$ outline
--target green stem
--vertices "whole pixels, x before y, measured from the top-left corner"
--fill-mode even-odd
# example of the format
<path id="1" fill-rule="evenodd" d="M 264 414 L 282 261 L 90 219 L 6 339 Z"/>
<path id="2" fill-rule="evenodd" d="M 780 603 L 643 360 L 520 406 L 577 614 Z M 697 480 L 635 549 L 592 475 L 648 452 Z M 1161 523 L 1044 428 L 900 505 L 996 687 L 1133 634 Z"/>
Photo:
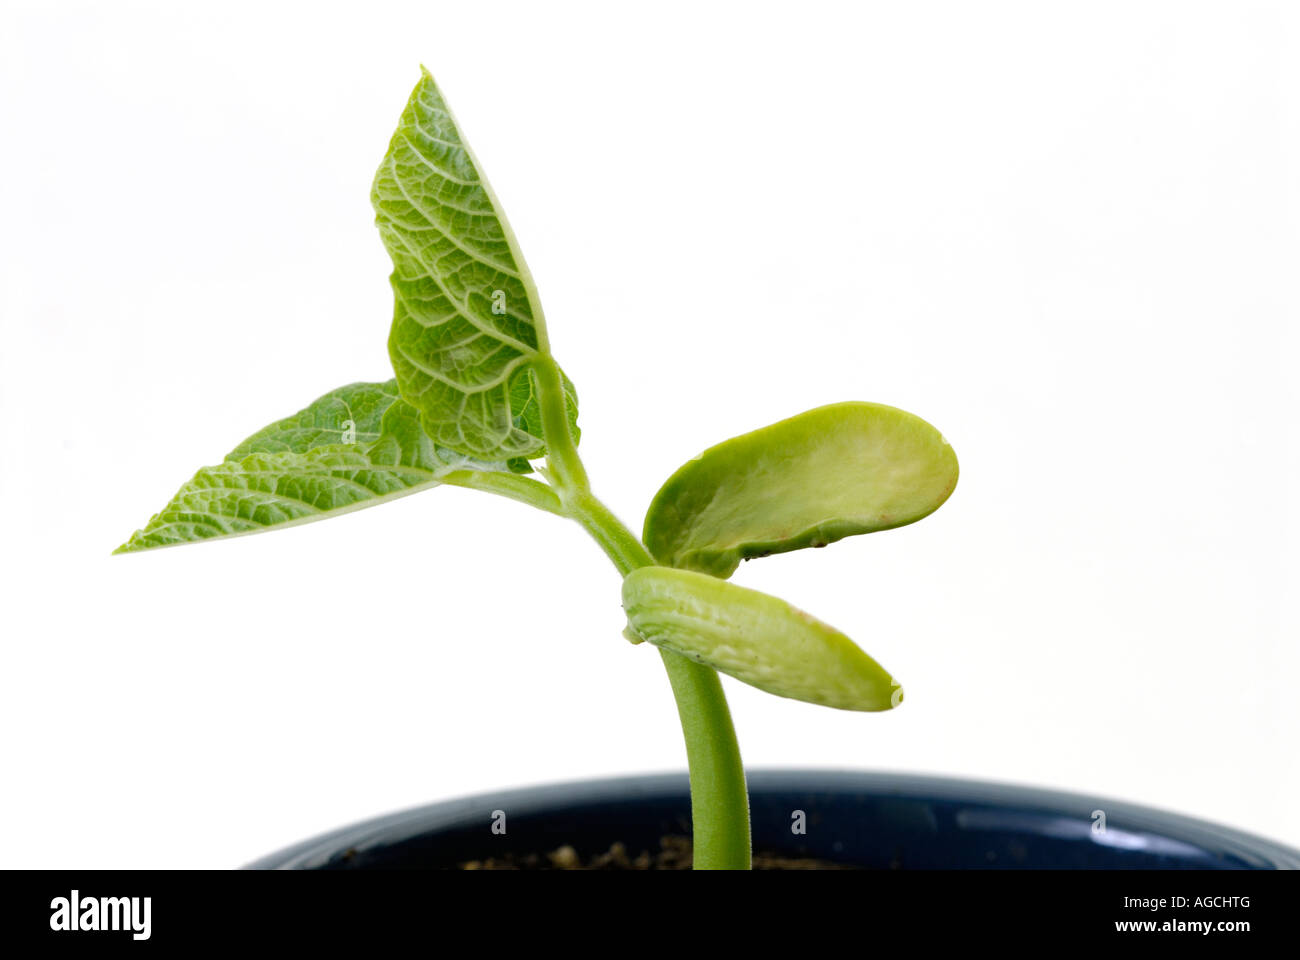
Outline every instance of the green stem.
<path id="1" fill-rule="evenodd" d="M 589 487 L 587 475 L 570 431 L 562 378 L 558 365 L 549 354 L 542 354 L 533 362 L 533 369 L 538 385 L 538 396 L 548 461 L 558 487 L 575 491 L 587 491 Z"/>
<path id="2" fill-rule="evenodd" d="M 676 699 L 687 751 L 691 787 L 694 869 L 750 869 L 751 859 L 748 796 L 738 744 L 724 692 L 716 671 L 661 648 L 660 653 Z M 644 545 L 589 491 L 580 491 L 565 498 L 570 514 L 592 535 L 624 577 L 636 568 L 655 564 Z"/>
<path id="3" fill-rule="evenodd" d="M 673 690 L 686 745 L 691 788 L 694 868 L 699 869 L 750 869 L 751 857 L 748 796 L 738 744 L 724 692 L 716 671 L 666 650 L 659 650 Z M 599 544 L 623 576 L 640 567 L 654 565 L 654 561 L 640 540 L 591 493 L 588 478 L 569 428 L 562 378 L 557 363 L 544 351 L 534 362 L 544 437 L 547 447 L 548 475 L 567 515 L 578 521 Z"/>

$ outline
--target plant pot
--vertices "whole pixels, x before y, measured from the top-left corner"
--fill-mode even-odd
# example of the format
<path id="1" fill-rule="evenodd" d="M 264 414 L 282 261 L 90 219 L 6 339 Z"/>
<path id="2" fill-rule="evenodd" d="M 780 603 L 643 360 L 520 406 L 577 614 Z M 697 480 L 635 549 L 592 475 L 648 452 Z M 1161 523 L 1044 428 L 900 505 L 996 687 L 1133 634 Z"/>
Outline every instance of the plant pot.
<path id="1" fill-rule="evenodd" d="M 924 776 L 820 770 L 751 771 L 749 780 L 755 852 L 867 869 L 1008 868 L 1087 869 L 1300 869 L 1300 851 L 1244 832 L 1176 814 L 1091 796 L 983 782 Z M 618 778 L 550 785 L 447 801 L 369 820 L 303 842 L 249 864 L 250 869 L 439 869 L 492 859 L 551 863 L 547 855 L 569 846 L 584 861 L 621 843 L 630 855 L 658 849 L 664 836 L 689 836 L 689 791 L 685 774 Z M 792 831 L 801 810 L 807 832 Z"/>

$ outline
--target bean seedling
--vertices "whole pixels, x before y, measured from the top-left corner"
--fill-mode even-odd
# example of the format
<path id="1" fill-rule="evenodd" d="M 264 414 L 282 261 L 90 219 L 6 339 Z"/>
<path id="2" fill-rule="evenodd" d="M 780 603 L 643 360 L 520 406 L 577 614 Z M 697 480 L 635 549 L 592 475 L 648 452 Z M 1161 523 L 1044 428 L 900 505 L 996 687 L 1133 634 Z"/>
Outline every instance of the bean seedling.
<path id="1" fill-rule="evenodd" d="M 749 812 L 742 763 L 718 670 L 772 694 L 848 710 L 881 711 L 901 703 L 902 687 L 843 634 L 776 598 L 726 582 L 741 561 L 913 523 L 937 509 L 955 488 L 959 469 L 952 448 L 929 423 L 893 407 L 855 401 L 819 408 L 714 446 L 679 469 L 653 498 L 639 539 L 593 493 L 578 449 L 577 392 L 551 354 L 539 296 L 513 233 L 433 78 L 424 70 L 376 175 L 371 194 L 380 234 L 393 262 L 394 314 L 388 343 L 395 379 L 342 386 L 244 440 L 217 465 L 202 468 L 118 553 L 265 531 L 329 517 L 447 483 L 502 495 L 582 524 L 622 574 L 628 639 L 657 646 L 676 698 L 688 756 L 696 869 L 736 869 L 750 866 Z"/>

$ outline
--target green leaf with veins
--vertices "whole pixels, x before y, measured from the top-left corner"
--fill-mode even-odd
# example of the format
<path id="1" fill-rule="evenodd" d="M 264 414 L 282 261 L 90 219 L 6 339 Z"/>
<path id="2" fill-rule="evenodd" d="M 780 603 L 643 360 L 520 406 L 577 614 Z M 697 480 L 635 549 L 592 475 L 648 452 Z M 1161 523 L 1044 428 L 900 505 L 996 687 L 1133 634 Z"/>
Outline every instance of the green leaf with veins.
<path id="1" fill-rule="evenodd" d="M 444 483 L 480 487 L 553 509 L 548 491 L 536 482 L 511 476 L 504 462 L 479 462 L 436 445 L 420 426 L 417 410 L 398 398 L 394 380 L 383 383 L 355 383 L 325 394 L 297 414 L 270 425 L 239 444 L 220 465 L 202 468 L 151 521 L 114 552 L 124 553 L 221 537 L 241 535 L 335 516 Z"/>
<path id="2" fill-rule="evenodd" d="M 306 452 L 321 446 L 350 442 L 365 446 L 380 438 L 382 417 L 399 397 L 395 379 L 381 383 L 353 383 L 325 394 L 294 415 L 273 423 L 249 437 L 227 454 L 225 460 L 239 460 L 252 453 Z"/>
<path id="3" fill-rule="evenodd" d="M 515 405 L 526 384 L 520 371 L 549 353 L 543 318 L 535 287 L 512 232 L 431 75 L 426 70 L 411 96 L 374 181 L 371 197 L 380 234 L 395 266 L 391 279 L 396 304 L 388 346 L 402 397 L 418 409 L 424 429 L 442 446 L 484 460 L 510 460 L 517 466 L 546 452 L 538 434 L 519 421 L 528 415 Z"/>

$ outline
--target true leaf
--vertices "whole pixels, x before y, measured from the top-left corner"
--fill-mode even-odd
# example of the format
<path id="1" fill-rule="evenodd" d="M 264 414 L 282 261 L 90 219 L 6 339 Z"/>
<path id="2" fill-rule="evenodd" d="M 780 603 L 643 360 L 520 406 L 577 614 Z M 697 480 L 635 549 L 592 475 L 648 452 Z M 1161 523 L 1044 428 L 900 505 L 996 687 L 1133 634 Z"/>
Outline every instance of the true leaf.
<path id="1" fill-rule="evenodd" d="M 504 463 L 481 463 L 435 445 L 419 425 L 416 410 L 398 398 L 394 381 L 383 383 L 355 383 L 323 395 L 299 413 L 268 426 L 236 446 L 221 464 L 202 468 L 147 525 L 114 552 L 121 553 L 261 531 L 334 516 L 427 488 L 465 471 L 505 471 Z"/>
<path id="2" fill-rule="evenodd" d="M 423 427 L 439 445 L 479 459 L 511 461 L 515 468 L 545 452 L 539 435 L 519 420 L 528 415 L 515 405 L 527 382 L 520 376 L 530 363 L 548 354 L 544 322 L 536 290 L 511 229 L 432 77 L 425 70 L 409 101 L 373 183 L 372 198 L 378 228 L 395 267 L 391 280 L 396 305 L 388 346 L 402 396 L 419 410 Z"/>
<path id="3" fill-rule="evenodd" d="M 959 468 L 953 449 L 936 429 L 920 418 L 895 408 L 874 403 L 850 402 L 821 407 L 721 443 L 685 464 L 663 485 L 651 503 L 644 525 L 644 542 L 659 563 L 728 578 L 742 560 L 808 547 L 823 546 L 848 536 L 899 527 L 917 521 L 937 509 L 955 489 Z"/>
<path id="4" fill-rule="evenodd" d="M 396 381 L 391 379 L 381 383 L 359 382 L 346 385 L 319 397 L 298 413 L 269 425 L 246 439 L 226 455 L 225 460 L 239 460 L 252 453 L 305 453 L 318 447 L 343 443 L 355 443 L 365 447 L 379 438 L 383 416 L 398 398 Z"/>
<path id="5" fill-rule="evenodd" d="M 633 637 L 663 647 L 775 695 L 847 710 L 884 711 L 902 702 L 902 689 L 887 672 L 843 634 L 780 599 L 697 572 L 660 567 L 643 567 L 626 576 L 623 586 L 623 603 Z"/>

